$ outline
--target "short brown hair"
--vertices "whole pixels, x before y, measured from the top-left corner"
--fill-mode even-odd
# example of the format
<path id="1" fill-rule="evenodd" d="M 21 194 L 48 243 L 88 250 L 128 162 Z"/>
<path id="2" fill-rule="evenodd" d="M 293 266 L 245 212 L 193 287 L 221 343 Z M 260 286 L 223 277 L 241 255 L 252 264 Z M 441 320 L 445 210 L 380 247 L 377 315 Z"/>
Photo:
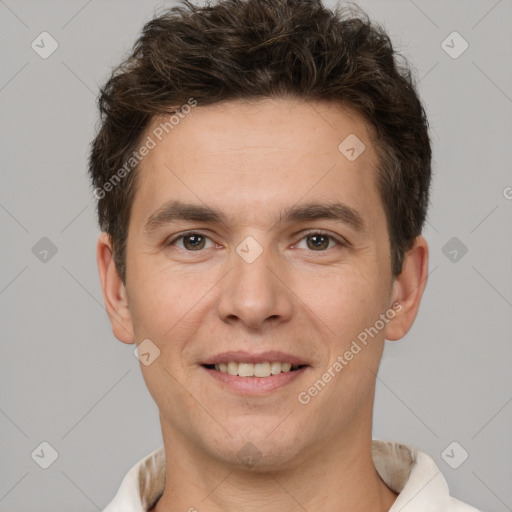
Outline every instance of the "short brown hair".
<path id="1" fill-rule="evenodd" d="M 394 50 L 390 39 L 384 29 L 369 20 L 367 15 L 356 5 L 329 10 L 318 0 L 222 0 L 214 5 L 196 6 L 185 0 L 182 5 L 168 9 L 145 25 L 129 56 L 116 68 L 100 92 L 98 103 L 101 115 L 101 126 L 91 145 L 89 172 L 96 192 L 100 228 L 111 236 L 116 266 L 122 281 L 126 282 L 126 243 L 131 206 L 135 194 L 137 171 L 125 172 L 117 184 L 111 181 L 137 147 L 150 121 L 155 116 L 173 113 L 192 98 L 201 106 L 228 100 L 273 97 L 297 97 L 305 100 L 336 101 L 352 108 L 372 126 L 377 137 L 373 141 L 379 159 L 377 183 L 386 214 L 389 231 L 393 276 L 400 274 L 404 256 L 421 233 L 427 212 L 431 174 L 431 149 L 426 116 L 418 96 L 409 66 Z"/>

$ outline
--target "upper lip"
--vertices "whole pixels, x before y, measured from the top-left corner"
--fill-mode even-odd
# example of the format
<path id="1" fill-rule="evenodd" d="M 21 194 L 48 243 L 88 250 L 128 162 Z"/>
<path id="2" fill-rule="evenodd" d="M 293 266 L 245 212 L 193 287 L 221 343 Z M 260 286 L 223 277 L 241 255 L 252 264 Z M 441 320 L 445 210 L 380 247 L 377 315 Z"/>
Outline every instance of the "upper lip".
<path id="1" fill-rule="evenodd" d="M 257 353 L 250 353 L 243 351 L 230 351 L 215 355 L 203 361 L 202 365 L 208 365 L 232 362 L 252 363 L 254 364 L 264 362 L 273 362 L 290 363 L 293 365 L 306 365 L 309 363 L 298 357 L 278 351 L 269 351 Z"/>

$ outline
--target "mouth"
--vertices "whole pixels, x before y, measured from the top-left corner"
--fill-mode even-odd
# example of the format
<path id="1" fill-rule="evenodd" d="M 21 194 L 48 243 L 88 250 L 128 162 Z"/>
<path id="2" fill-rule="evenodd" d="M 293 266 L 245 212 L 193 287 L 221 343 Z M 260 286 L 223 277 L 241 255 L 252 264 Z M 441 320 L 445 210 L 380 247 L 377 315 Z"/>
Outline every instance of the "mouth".
<path id="1" fill-rule="evenodd" d="M 273 356 L 282 360 L 277 361 L 271 357 L 267 359 L 258 357 L 238 354 L 237 358 L 231 353 L 228 357 L 224 356 L 217 357 L 214 361 L 209 361 L 200 365 L 205 371 L 208 376 L 212 378 L 212 382 L 219 386 L 222 391 L 233 392 L 238 395 L 251 396 L 268 396 L 296 380 L 306 373 L 311 366 L 297 359 L 291 363 L 288 359 L 295 359 L 291 356 L 285 357 L 281 355 L 267 353 L 267 356 Z M 245 360 L 240 361 L 236 358 Z"/>
<path id="2" fill-rule="evenodd" d="M 200 365 L 215 385 L 219 386 L 222 391 L 234 392 L 239 395 L 266 396 L 277 390 L 298 379 L 312 368 L 306 360 L 292 354 L 274 350 L 252 353 L 245 351 L 230 351 L 217 354 L 202 361 Z"/>
<path id="3" fill-rule="evenodd" d="M 257 363 L 248 363 L 242 362 L 230 361 L 214 364 L 203 364 L 202 366 L 207 369 L 216 371 L 227 375 L 248 378 L 267 378 L 284 373 L 296 372 L 309 365 L 303 364 L 293 364 L 288 362 L 270 361 L 264 361 Z"/>

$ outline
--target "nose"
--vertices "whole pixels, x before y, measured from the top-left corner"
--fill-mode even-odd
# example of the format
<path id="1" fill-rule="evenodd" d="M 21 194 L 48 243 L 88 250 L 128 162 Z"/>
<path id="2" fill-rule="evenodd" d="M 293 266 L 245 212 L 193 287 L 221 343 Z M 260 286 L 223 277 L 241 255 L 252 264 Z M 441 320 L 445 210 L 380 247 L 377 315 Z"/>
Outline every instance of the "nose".
<path id="1" fill-rule="evenodd" d="M 293 311 L 293 293 L 287 284 L 287 273 L 284 265 L 280 265 L 276 258 L 272 258 L 271 249 L 266 249 L 252 262 L 247 261 L 235 253 L 233 257 L 233 268 L 221 283 L 221 293 L 218 305 L 218 314 L 222 321 L 232 324 L 240 323 L 251 329 L 264 329 L 268 326 L 275 326 L 290 319 Z"/>

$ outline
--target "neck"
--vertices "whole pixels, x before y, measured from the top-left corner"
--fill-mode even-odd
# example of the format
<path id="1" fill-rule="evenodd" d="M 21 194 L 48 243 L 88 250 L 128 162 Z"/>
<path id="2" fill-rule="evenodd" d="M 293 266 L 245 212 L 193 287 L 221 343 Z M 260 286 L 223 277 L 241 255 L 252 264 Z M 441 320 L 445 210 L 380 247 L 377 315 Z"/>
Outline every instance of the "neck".
<path id="1" fill-rule="evenodd" d="M 241 510 L 248 512 L 294 512 L 298 510 L 352 511 L 385 512 L 389 510 L 397 496 L 381 479 L 375 469 L 372 456 L 371 411 L 367 429 L 356 428 L 342 436 L 327 439 L 313 449 L 297 463 L 280 470 L 259 470 L 256 463 L 253 468 L 240 469 L 221 463 L 199 451 L 195 445 L 174 432 L 169 432 L 162 426 L 166 459 L 166 481 L 164 493 L 156 505 L 150 512 L 169 512 L 186 511 L 233 512 Z"/>

